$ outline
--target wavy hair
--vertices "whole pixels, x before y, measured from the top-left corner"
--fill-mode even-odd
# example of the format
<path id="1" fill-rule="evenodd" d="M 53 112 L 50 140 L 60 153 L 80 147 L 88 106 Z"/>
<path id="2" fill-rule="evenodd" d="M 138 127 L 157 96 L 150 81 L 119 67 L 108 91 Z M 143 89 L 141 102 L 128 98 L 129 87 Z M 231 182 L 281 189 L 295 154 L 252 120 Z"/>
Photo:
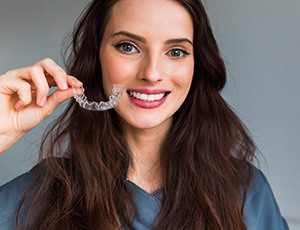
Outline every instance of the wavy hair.
<path id="1" fill-rule="evenodd" d="M 174 114 L 173 125 L 162 147 L 162 163 L 164 170 L 164 201 L 159 214 L 154 223 L 153 229 L 245 229 L 243 209 L 251 177 L 250 163 L 254 155 L 255 146 L 247 130 L 237 116 L 224 100 L 220 94 L 226 82 L 226 69 L 213 34 L 204 6 L 199 0 L 178 0 L 177 2 L 187 9 L 192 17 L 194 28 L 194 52 L 195 66 L 192 84 L 187 97 L 180 109 Z M 31 229 L 76 229 L 119 229 L 126 227 L 130 229 L 137 212 L 133 199 L 125 184 L 127 170 L 130 159 L 130 153 L 118 116 L 114 110 L 103 112 L 92 112 L 83 110 L 72 99 L 64 112 L 53 124 L 44 137 L 40 151 L 39 175 L 24 198 L 19 210 L 29 194 L 34 193 L 26 220 L 25 226 Z M 101 63 L 99 59 L 99 49 L 104 29 L 110 17 L 111 9 L 118 0 L 94 0 L 88 6 L 76 24 L 71 45 L 68 50 L 67 68 L 70 74 L 75 76 L 84 84 L 88 98 L 92 100 L 107 100 L 102 85 Z"/>

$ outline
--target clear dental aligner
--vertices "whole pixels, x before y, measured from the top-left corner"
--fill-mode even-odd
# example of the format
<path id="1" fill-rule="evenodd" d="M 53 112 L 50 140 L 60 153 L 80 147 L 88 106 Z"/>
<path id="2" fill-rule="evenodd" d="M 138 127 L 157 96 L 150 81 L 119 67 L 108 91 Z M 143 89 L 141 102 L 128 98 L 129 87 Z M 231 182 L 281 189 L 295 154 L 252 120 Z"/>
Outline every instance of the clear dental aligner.
<path id="1" fill-rule="evenodd" d="M 125 88 L 123 85 L 113 85 L 112 91 L 112 95 L 110 97 L 109 95 L 109 100 L 106 102 L 102 101 L 98 102 L 93 101 L 91 102 L 89 101 L 84 93 L 84 88 L 82 87 L 78 90 L 77 90 L 72 86 L 74 94 L 74 97 L 76 101 L 81 107 L 87 110 L 96 111 L 103 111 L 111 109 L 115 107 L 121 98 L 122 95 Z"/>

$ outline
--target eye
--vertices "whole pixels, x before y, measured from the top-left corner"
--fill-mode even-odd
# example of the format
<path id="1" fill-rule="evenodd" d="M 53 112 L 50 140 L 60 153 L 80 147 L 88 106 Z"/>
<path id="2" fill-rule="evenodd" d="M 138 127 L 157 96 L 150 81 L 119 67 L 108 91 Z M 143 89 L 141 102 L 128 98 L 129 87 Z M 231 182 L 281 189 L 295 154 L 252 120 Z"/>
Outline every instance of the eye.
<path id="1" fill-rule="evenodd" d="M 114 46 L 123 53 L 138 53 L 139 51 L 135 46 L 130 43 L 124 42 L 122 43 L 120 43 Z"/>
<path id="2" fill-rule="evenodd" d="M 173 49 L 169 51 L 168 54 L 170 56 L 174 58 L 181 58 L 187 56 L 185 55 L 189 55 L 189 54 L 186 50 L 180 49 Z"/>

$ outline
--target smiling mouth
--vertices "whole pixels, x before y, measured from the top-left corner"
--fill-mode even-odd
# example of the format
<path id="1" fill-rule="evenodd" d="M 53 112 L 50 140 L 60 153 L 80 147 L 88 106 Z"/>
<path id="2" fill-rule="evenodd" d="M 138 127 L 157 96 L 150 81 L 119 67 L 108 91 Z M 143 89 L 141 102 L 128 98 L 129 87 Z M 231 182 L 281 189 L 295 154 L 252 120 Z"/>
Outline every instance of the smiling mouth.
<path id="1" fill-rule="evenodd" d="M 142 101 L 149 102 L 159 101 L 160 100 L 164 98 L 169 92 L 160 93 L 152 94 L 143 93 L 131 91 L 127 91 L 127 93 L 131 95 L 132 97 Z"/>

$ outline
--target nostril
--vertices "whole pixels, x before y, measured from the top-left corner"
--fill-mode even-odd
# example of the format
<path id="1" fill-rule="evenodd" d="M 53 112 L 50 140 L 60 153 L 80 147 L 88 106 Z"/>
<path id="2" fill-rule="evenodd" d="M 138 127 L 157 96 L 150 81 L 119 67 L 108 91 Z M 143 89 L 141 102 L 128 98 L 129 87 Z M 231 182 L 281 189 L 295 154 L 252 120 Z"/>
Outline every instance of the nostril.
<path id="1" fill-rule="evenodd" d="M 142 81 L 150 83 L 154 83 L 162 81 L 162 78 L 158 77 L 154 77 L 153 76 L 149 77 L 142 77 L 141 79 Z"/>
<path id="2" fill-rule="evenodd" d="M 156 67 L 151 66 L 147 66 L 141 74 L 141 78 L 140 79 L 144 81 L 151 82 L 157 82 L 162 80 L 162 76 L 163 76 L 160 70 Z"/>

